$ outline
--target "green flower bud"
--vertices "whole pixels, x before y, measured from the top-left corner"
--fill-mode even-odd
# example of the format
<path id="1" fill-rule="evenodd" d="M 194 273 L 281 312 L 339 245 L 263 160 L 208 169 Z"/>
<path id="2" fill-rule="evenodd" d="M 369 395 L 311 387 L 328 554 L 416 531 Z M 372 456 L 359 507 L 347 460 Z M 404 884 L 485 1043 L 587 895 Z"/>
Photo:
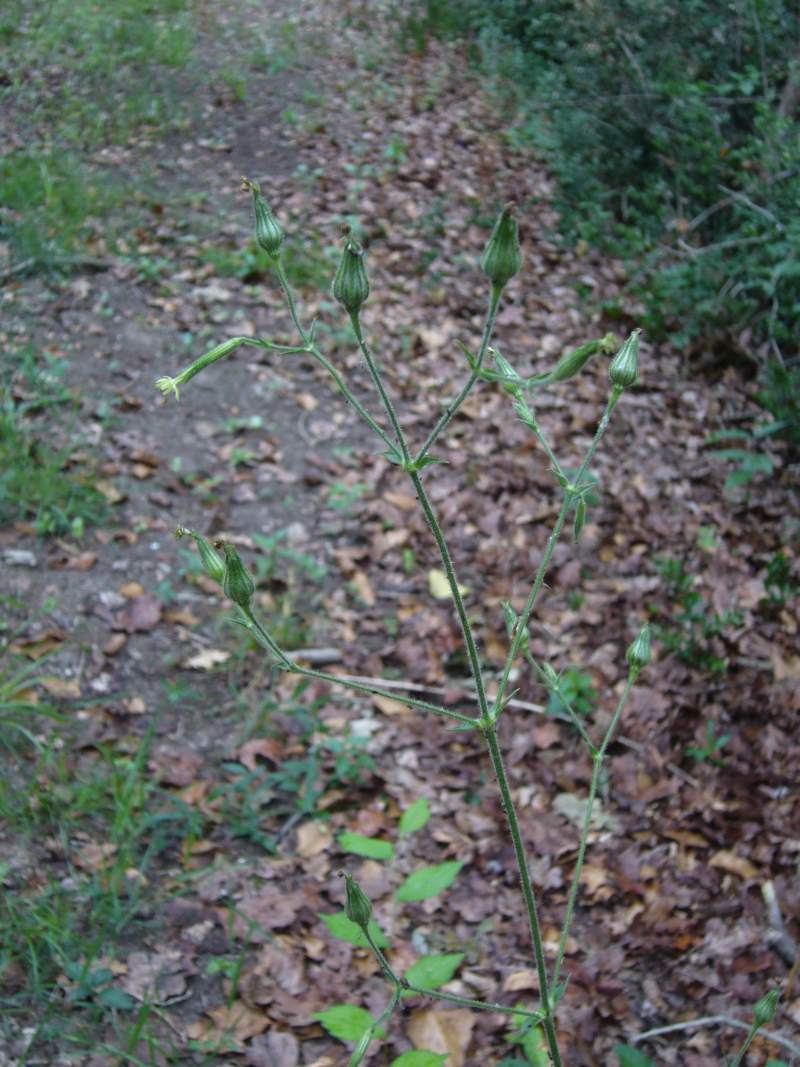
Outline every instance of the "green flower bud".
<path id="1" fill-rule="evenodd" d="M 638 676 L 639 672 L 651 662 L 651 633 L 649 625 L 645 625 L 627 650 L 626 657 L 631 673 L 634 677 Z"/>
<path id="2" fill-rule="evenodd" d="M 234 547 L 228 544 L 224 544 L 225 567 L 223 579 L 223 590 L 226 596 L 245 611 L 249 610 L 255 589 L 255 585 L 251 575 L 244 565 L 238 553 Z"/>
<path id="3" fill-rule="evenodd" d="M 516 397 L 520 395 L 520 387 L 524 384 L 523 380 L 509 362 L 497 350 L 490 348 L 489 350 L 492 355 L 498 371 L 501 376 L 500 383 L 505 391 Z"/>
<path id="4" fill-rule="evenodd" d="M 573 526 L 573 538 L 575 543 L 579 542 L 586 520 L 586 505 L 584 497 L 580 497 L 576 504 L 574 521 Z"/>
<path id="5" fill-rule="evenodd" d="M 774 1016 L 780 994 L 779 989 L 774 989 L 769 992 L 757 1002 L 754 1008 L 754 1022 L 757 1027 L 761 1027 L 771 1022 Z"/>
<path id="6" fill-rule="evenodd" d="M 256 240 L 259 246 L 274 259 L 278 259 L 285 236 L 281 226 L 262 194 L 258 184 L 242 178 L 243 187 L 249 189 L 252 194 L 256 221 Z"/>
<path id="7" fill-rule="evenodd" d="M 372 912 L 372 904 L 351 875 L 345 875 L 346 889 L 346 916 L 354 923 L 363 929 L 367 928 Z"/>
<path id="8" fill-rule="evenodd" d="M 481 267 L 494 286 L 501 288 L 519 272 L 522 263 L 517 222 L 513 215 L 513 204 L 506 204 L 498 218 L 481 259 Z"/>
<path id="9" fill-rule="evenodd" d="M 609 378 L 616 389 L 623 390 L 630 387 L 636 382 L 638 373 L 638 358 L 639 336 L 641 330 L 637 329 L 632 332 L 614 357 L 609 367 Z"/>
<path id="10" fill-rule="evenodd" d="M 357 315 L 368 297 L 370 289 L 364 263 L 364 251 L 357 241 L 350 236 L 350 228 L 346 226 L 343 230 L 346 239 L 342 256 L 333 282 L 332 291 L 334 298 L 352 315 Z"/>
<path id="11" fill-rule="evenodd" d="M 197 545 L 202 565 L 207 575 L 215 581 L 222 584 L 225 570 L 224 562 L 206 538 L 189 529 L 180 526 L 176 532 L 176 537 L 191 536 Z"/>
<path id="12" fill-rule="evenodd" d="M 567 380 L 577 375 L 592 356 L 598 352 L 602 344 L 598 339 L 587 343 L 574 350 L 561 358 L 552 371 L 547 374 L 546 381 L 551 382 L 558 382 Z"/>

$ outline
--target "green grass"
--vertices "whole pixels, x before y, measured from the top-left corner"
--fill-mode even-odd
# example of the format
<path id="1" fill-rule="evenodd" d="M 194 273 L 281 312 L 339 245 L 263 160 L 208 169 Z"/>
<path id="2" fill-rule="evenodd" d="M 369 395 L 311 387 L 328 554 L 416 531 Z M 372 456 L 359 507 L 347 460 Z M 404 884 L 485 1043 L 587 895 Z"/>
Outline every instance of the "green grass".
<path id="1" fill-rule="evenodd" d="M 6 98 L 15 102 L 17 121 L 33 131 L 33 139 L 45 131 L 58 141 L 90 149 L 107 143 L 124 141 L 143 125 L 160 125 L 178 111 L 179 84 L 175 73 L 189 63 L 193 36 L 187 0 L 116 0 L 112 5 L 93 0 L 57 0 L 45 5 L 30 5 L 17 0 L 5 3 L 0 30 L 0 42 L 7 79 Z"/>
<path id="2" fill-rule="evenodd" d="M 6 350 L 0 362 L 0 527 L 20 522 L 31 523 L 39 535 L 72 533 L 79 536 L 87 524 L 102 522 L 106 511 L 105 499 L 92 483 L 92 469 L 73 470 L 71 464 L 79 446 L 70 431 L 69 419 L 59 418 L 56 410 L 74 406 L 73 396 L 60 384 L 64 366 L 28 346 L 20 350 Z"/>
<path id="3" fill-rule="evenodd" d="M 48 4 L 27 4 L 19 0 L 7 0 L 0 15 L 0 68 L 4 76 L 0 92 L 0 105 L 6 114 L 12 144 L 25 145 L 7 153 L 0 164 L 0 239 L 9 245 L 12 267 L 18 272 L 69 268 L 74 259 L 102 258 L 133 225 L 137 207 L 134 193 L 143 186 L 142 166 L 122 171 L 97 164 L 96 151 L 107 146 L 144 140 L 168 126 L 187 125 L 196 96 L 186 88 L 201 76 L 190 64 L 194 35 L 189 0 L 116 0 L 112 5 L 94 0 L 56 0 Z"/>
<path id="4" fill-rule="evenodd" d="M 112 1051 L 124 1062 L 142 1042 L 153 1044 L 148 1004 L 130 996 L 116 982 L 108 961 L 127 957 L 131 934 L 149 924 L 155 894 L 148 881 L 154 861 L 166 854 L 177 853 L 188 834 L 199 835 L 195 814 L 159 788 L 147 775 L 155 722 L 142 738 L 128 739 L 122 752 L 106 745 L 77 755 L 70 753 L 63 730 L 37 749 L 39 754 L 24 782 L 0 779 L 0 818 L 27 860 L 0 866 L 0 994 L 5 1009 L 0 1031 L 25 1026 L 31 1035 L 19 1063 L 39 1062 L 46 1049 Z M 0 713 L 0 740 L 9 727 Z"/>
<path id="5" fill-rule="evenodd" d="M 334 246 L 323 248 L 309 242 L 294 242 L 287 240 L 284 254 L 284 265 L 290 284 L 302 290 L 312 289 L 325 291 L 329 289 L 336 271 L 340 251 Z M 257 247 L 253 241 L 244 248 L 222 248 L 208 245 L 201 251 L 201 259 L 205 262 L 212 264 L 221 276 L 235 277 L 249 283 L 272 275 L 272 264 L 268 255 Z"/>
<path id="6" fill-rule="evenodd" d="M 8 154 L 0 162 L 0 202 L 5 207 L 0 215 L 0 235 L 12 245 L 17 262 L 29 260 L 32 268 L 68 263 L 69 258 L 88 255 L 100 235 L 102 220 L 122 207 L 126 199 L 125 188 L 86 164 L 74 152 L 56 151 L 33 147 Z"/>

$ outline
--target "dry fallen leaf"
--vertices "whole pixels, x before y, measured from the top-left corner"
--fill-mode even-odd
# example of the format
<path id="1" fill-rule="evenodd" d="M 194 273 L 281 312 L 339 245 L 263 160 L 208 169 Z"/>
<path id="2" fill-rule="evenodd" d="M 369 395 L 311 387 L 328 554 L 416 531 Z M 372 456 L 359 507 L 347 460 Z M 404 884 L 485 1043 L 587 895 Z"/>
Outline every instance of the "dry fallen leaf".
<path id="1" fill-rule="evenodd" d="M 712 867 L 717 867 L 747 880 L 757 879 L 759 875 L 758 869 L 749 861 L 728 850 L 719 850 L 710 858 L 709 863 Z"/>
<path id="2" fill-rule="evenodd" d="M 297 834 L 297 844 L 296 848 L 297 854 L 305 858 L 309 858 L 322 852 L 330 846 L 333 838 L 332 831 L 328 825 L 319 821 L 309 821 L 298 827 Z"/>
<path id="3" fill-rule="evenodd" d="M 445 572 L 439 569 L 433 568 L 428 571 L 428 586 L 430 594 L 436 599 L 443 600 L 448 600 L 451 596 L 450 586 Z M 461 595 L 465 596 L 469 593 L 469 588 L 459 584 L 458 588 Z"/>
<path id="4" fill-rule="evenodd" d="M 512 972 L 506 977 L 503 985 L 503 992 L 518 992 L 524 990 L 538 990 L 538 979 L 536 973 L 530 969 L 524 969 Z"/>
<path id="5" fill-rule="evenodd" d="M 364 571 L 356 570 L 352 576 L 351 581 L 357 592 L 360 599 L 369 607 L 374 606 L 376 598 L 368 577 Z"/>
<path id="6" fill-rule="evenodd" d="M 79 698 L 81 695 L 81 690 L 78 681 L 74 679 L 69 680 L 56 677 L 46 677 L 39 679 L 39 683 L 49 694 L 58 698 L 69 699 Z"/>
<path id="7" fill-rule="evenodd" d="M 384 714 L 388 716 L 405 715 L 407 716 L 413 714 L 412 710 L 409 706 L 391 698 L 376 695 L 372 695 L 371 698 L 373 704 Z"/>
<path id="8" fill-rule="evenodd" d="M 232 1003 L 221 1007 L 207 1013 L 214 1023 L 214 1030 L 206 1036 L 213 1036 L 238 1042 L 243 1042 L 265 1031 L 270 1024 L 270 1019 L 266 1014 L 250 1007 L 240 1000 L 236 1000 Z"/>
<path id="9" fill-rule="evenodd" d="M 218 665 L 227 661 L 230 657 L 230 653 L 217 649 L 205 649 L 184 661 L 183 666 L 190 669 L 203 670 L 209 670 Z"/>
<path id="10" fill-rule="evenodd" d="M 257 757 L 261 757 L 273 763 L 278 763 L 283 756 L 283 748 L 280 742 L 274 738 L 255 738 L 241 745 L 236 751 L 237 758 L 248 770 L 253 771 L 258 767 Z"/>
<path id="11" fill-rule="evenodd" d="M 118 590 L 120 594 L 128 599 L 133 599 L 143 595 L 144 591 L 143 587 L 137 581 L 130 581 L 120 586 Z"/>
<path id="12" fill-rule="evenodd" d="M 34 637 L 15 640 L 9 647 L 9 651 L 16 655 L 23 655 L 32 660 L 38 660 L 61 646 L 66 637 L 65 632 L 58 630 L 48 630 Z"/>
<path id="13" fill-rule="evenodd" d="M 464 1010 L 442 1011 L 431 1009 L 424 1009 L 413 1014 L 407 1026 L 407 1033 L 416 1048 L 429 1050 L 448 1055 L 448 1067 L 462 1067 L 466 1061 L 466 1050 L 469 1044 L 475 1020 L 473 1013 Z"/>

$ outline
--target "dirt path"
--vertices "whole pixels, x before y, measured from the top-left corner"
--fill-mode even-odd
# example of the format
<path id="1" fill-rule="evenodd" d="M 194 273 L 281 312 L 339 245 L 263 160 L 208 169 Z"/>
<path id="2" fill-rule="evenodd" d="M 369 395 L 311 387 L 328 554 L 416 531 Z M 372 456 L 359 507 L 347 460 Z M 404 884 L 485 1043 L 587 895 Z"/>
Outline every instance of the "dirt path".
<path id="1" fill-rule="evenodd" d="M 319 319 L 319 334 L 330 357 L 371 407 L 367 375 L 327 291 L 337 258 L 338 225 L 358 222 L 368 247 L 372 295 L 363 319 L 412 437 L 423 440 L 443 401 L 465 377 L 458 341 L 474 348 L 480 337 L 486 287 L 474 264 L 502 201 L 515 199 L 524 226 L 525 272 L 508 288 L 496 337 L 523 376 L 552 364 L 564 350 L 636 322 L 609 323 L 575 296 L 578 285 L 595 305 L 617 292 L 622 268 L 586 252 L 561 249 L 554 238 L 551 186 L 543 166 L 502 140 L 502 124 L 466 76 L 459 56 L 433 44 L 425 57 L 397 53 L 385 23 L 364 14 L 363 4 L 247 9 L 281 28 L 293 22 L 301 63 L 251 80 L 243 99 L 211 91 L 186 139 L 152 147 L 164 192 L 132 239 L 140 266 L 117 262 L 109 271 L 78 273 L 64 287 L 23 280 L 8 288 L 9 331 L 64 361 L 68 383 L 79 395 L 84 451 L 95 460 L 112 517 L 80 540 L 39 541 L 23 527 L 0 532 L 0 549 L 31 553 L 36 566 L 9 566 L 10 619 L 23 655 L 48 647 L 46 688 L 70 719 L 62 745 L 70 781 L 89 780 L 109 760 L 139 766 L 149 791 L 127 875 L 134 918 L 96 955 L 113 975 L 107 986 L 154 1007 L 129 1053 L 148 1063 L 316 1064 L 346 1063 L 345 1048 L 314 1018 L 333 1004 L 360 1005 L 376 1015 L 387 998 L 377 967 L 365 951 L 330 935 L 320 916 L 342 909 L 341 867 L 357 875 L 391 934 L 395 967 L 406 968 L 421 954 L 464 953 L 450 990 L 464 996 L 533 1003 L 534 982 L 512 859 L 478 740 L 447 732 L 397 705 L 272 681 L 245 637 L 223 623 L 227 608 L 172 532 L 180 524 L 235 542 L 260 576 L 260 603 L 287 643 L 336 650 L 339 669 L 392 682 L 399 676 L 433 693 L 470 705 L 463 657 L 447 600 L 430 600 L 431 572 L 439 565 L 402 473 L 387 464 L 322 373 L 304 358 L 253 359 L 246 348 L 187 385 L 178 404 L 158 399 L 154 378 L 174 372 L 229 335 L 292 339 L 274 281 L 242 253 L 252 227 L 248 197 L 236 190 L 240 173 L 262 182 L 288 234 L 302 317 Z M 799 918 L 795 739 L 791 732 L 799 685 L 796 600 L 763 606 L 767 561 L 793 536 L 784 525 L 797 494 L 779 477 L 730 504 L 722 498 L 723 471 L 703 448 L 708 432 L 745 406 L 742 385 L 730 371 L 716 383 L 691 379 L 677 356 L 645 343 L 641 388 L 624 399 L 594 469 L 600 489 L 580 546 L 558 546 L 531 648 L 572 678 L 604 723 L 624 677 L 623 649 L 647 615 L 668 626 L 678 612 L 653 564 L 662 555 L 696 574 L 706 616 L 736 609 L 739 621 L 703 639 L 727 669 L 711 675 L 663 650 L 626 716 L 623 741 L 611 751 L 608 791 L 594 837 L 568 963 L 571 980 L 561 1019 L 571 1065 L 611 1062 L 611 1047 L 650 1027 L 699 1014 L 746 1014 L 746 1008 L 787 972 L 768 944 L 759 887 L 772 880 L 789 923 Z M 443 439 L 429 491 L 450 536 L 487 662 L 500 668 L 505 640 L 501 601 L 521 602 L 559 505 L 553 480 L 505 395 L 482 387 Z M 508 727 L 509 761 L 550 947 L 562 913 L 578 836 L 573 820 L 591 771 L 569 727 L 528 709 Z M 45 880 L 90 877 L 102 884 L 122 851 L 99 817 L 71 823 L 68 834 L 50 836 L 35 825 L 22 846 L 0 838 L 8 857 L 7 887 L 24 895 Z M 384 1064 L 413 1046 L 450 1052 L 449 1064 L 500 1062 L 511 1032 L 501 1015 L 468 1015 L 415 1001 L 373 1061 Z M 574 464 L 592 437 L 606 385 L 604 365 L 546 396 L 537 410 L 564 465 Z M 396 840 L 399 814 L 423 796 L 433 818 L 388 866 L 374 859 L 353 859 L 337 839 L 343 831 Z M 390 898 L 398 882 L 418 865 L 464 861 L 455 886 L 444 896 L 402 910 Z M 648 1046 L 659 1062 L 705 1067 L 732 1053 L 735 1035 L 706 1030 L 684 1042 Z M 100 1034 L 96 1048 L 58 1061 L 100 1066 L 114 1059 L 119 1028 L 111 1011 L 75 1009 Z M 63 784 L 48 763 L 26 754 L 10 768 L 53 802 Z M 727 734 L 724 765 L 690 758 L 707 721 Z M 7 1063 L 28 1043 L 24 1028 L 53 1017 L 22 1017 L 7 1036 Z M 548 702 L 527 674 L 518 679 L 520 699 L 541 709 Z M 205 199 L 178 216 L 173 199 L 190 191 Z M 780 1019 L 787 1035 L 800 1010 L 795 998 Z M 141 261 L 166 266 L 148 280 Z M 114 165 L 138 166 L 134 149 Z M 231 46 L 224 32 L 205 47 Z"/>

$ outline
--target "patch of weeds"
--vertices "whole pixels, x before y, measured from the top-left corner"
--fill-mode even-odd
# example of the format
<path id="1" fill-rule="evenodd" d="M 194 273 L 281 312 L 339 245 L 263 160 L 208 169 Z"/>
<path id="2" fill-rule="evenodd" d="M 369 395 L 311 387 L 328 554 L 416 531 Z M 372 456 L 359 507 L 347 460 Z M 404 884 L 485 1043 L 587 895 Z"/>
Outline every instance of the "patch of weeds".
<path id="1" fill-rule="evenodd" d="M 684 569 L 680 561 L 671 557 L 657 557 L 654 564 L 674 602 L 672 610 L 666 620 L 656 626 L 656 636 L 669 651 L 673 652 L 687 665 L 711 673 L 717 673 L 726 670 L 728 661 L 715 653 L 712 642 L 719 638 L 723 639 L 728 628 L 742 624 L 742 615 L 735 610 L 712 614 L 703 596 L 693 588 L 694 577 Z"/>
<path id="2" fill-rule="evenodd" d="M 7 655 L 7 646 L 0 642 L 0 743 L 4 748 L 13 749 L 17 741 L 22 738 L 36 748 L 42 744 L 34 730 L 37 717 L 42 717 L 61 722 L 61 717 L 54 706 L 46 702 L 40 702 L 35 688 L 39 682 L 40 668 L 38 664 L 21 663 Z"/>
<path id="3" fill-rule="evenodd" d="M 123 187 L 103 174 L 102 178 L 73 153 L 28 148 L 7 154 L 0 162 L 0 237 L 9 242 L 18 261 L 29 262 L 29 269 L 46 269 L 55 262 L 62 263 L 87 250 L 87 242 L 96 235 L 97 221 L 122 205 L 125 195 Z"/>
<path id="4" fill-rule="evenodd" d="M 66 443 L 56 446 L 55 419 L 49 418 L 46 431 L 50 440 L 46 441 L 31 417 L 54 406 L 70 403 L 71 398 L 52 371 L 52 365 L 45 358 L 39 364 L 29 347 L 15 368 L 15 353 L 11 352 L 4 357 L 0 380 L 0 526 L 30 520 L 40 535 L 64 534 L 104 520 L 107 502 L 93 484 L 91 471 L 78 472 L 72 469 L 77 446 L 65 433 Z"/>
<path id="5" fill-rule="evenodd" d="M 774 606 L 783 607 L 787 602 L 800 594 L 800 583 L 794 573 L 791 562 L 783 552 L 776 552 L 767 564 L 767 573 L 764 584 L 768 594 L 761 602 L 762 606 Z"/>
<path id="6" fill-rule="evenodd" d="M 52 737 L 48 748 L 42 749 L 25 788 L 0 779 L 0 816 L 13 831 L 19 847 L 38 859 L 35 876 L 29 877 L 25 867 L 6 867 L 1 873 L 5 891 L 0 897 L 0 990 L 7 1016 L 37 1021 L 24 1056 L 45 1054 L 49 1045 L 96 1048 L 98 1027 L 115 1029 L 123 1044 L 143 1039 L 147 1032 L 141 1004 L 116 985 L 107 961 L 127 951 L 121 942 L 138 923 L 148 884 L 148 871 L 155 857 L 179 845 L 186 834 L 199 832 L 189 811 L 177 806 L 146 776 L 154 727 L 126 754 L 102 746 L 98 751 L 73 758 L 61 737 Z M 37 853 L 50 841 L 48 862 L 43 863 Z"/>
<path id="7" fill-rule="evenodd" d="M 304 681 L 297 686 L 289 703 L 281 706 L 270 698 L 261 698 L 255 717 L 251 717 L 251 727 L 255 734 L 265 729 L 275 735 L 275 718 L 280 712 L 284 722 L 290 723 L 290 743 L 286 756 L 275 769 L 259 765 L 252 771 L 237 762 L 224 763 L 223 768 L 230 780 L 213 792 L 211 799 L 221 799 L 226 827 L 233 836 L 250 840 L 269 853 L 277 850 L 281 830 L 287 819 L 306 817 L 318 811 L 318 806 L 325 793 L 338 787 L 358 785 L 375 770 L 374 761 L 366 750 L 367 738 L 335 733 L 320 717 L 329 700 L 322 696 L 309 703 L 303 697 L 309 683 Z"/>
<path id="8" fill-rule="evenodd" d="M 226 85 L 231 92 L 235 100 L 243 103 L 247 98 L 247 79 L 237 67 L 229 66 L 223 66 L 217 73 L 217 77 Z"/>
<path id="9" fill-rule="evenodd" d="M 760 378 L 761 389 L 755 398 L 756 402 L 772 416 L 772 421 L 761 428 L 762 436 L 778 436 L 784 438 L 796 449 L 800 448 L 800 364 L 769 360 L 763 369 Z"/>
<path id="10" fill-rule="evenodd" d="M 291 19 L 283 19 L 279 24 L 270 26 L 269 35 L 259 41 L 259 43 L 253 50 L 250 57 L 251 65 L 263 69 L 270 74 L 276 74 L 298 66 L 301 61 L 301 50 L 302 44 L 297 26 Z"/>
<path id="11" fill-rule="evenodd" d="M 546 713 L 555 717 L 564 718 L 569 714 L 568 705 L 578 716 L 589 717 L 595 709 L 598 697 L 591 675 L 577 667 L 569 667 L 558 676 L 557 685 L 551 685 Z"/>
<path id="12" fill-rule="evenodd" d="M 734 466 L 724 480 L 724 488 L 727 493 L 746 486 L 754 479 L 760 476 L 770 477 L 774 471 L 774 465 L 770 456 L 757 448 L 758 441 L 767 435 L 759 430 L 727 429 L 710 434 L 706 440 L 706 444 L 728 443 L 729 447 L 717 449 L 710 453 L 714 458 L 726 461 Z"/>
<path id="13" fill-rule="evenodd" d="M 91 147 L 111 141 L 125 141 L 141 124 L 156 125 L 175 116 L 181 102 L 175 72 L 188 64 L 193 41 L 187 0 L 169 0 L 156 11 L 148 0 L 118 0 L 112 5 L 97 4 L 91 0 L 55 0 L 47 5 L 30 7 L 19 0 L 9 0 L 11 12 L 26 13 L 18 19 L 5 56 L 9 95 L 14 94 L 19 112 L 18 121 L 35 130 L 45 127 L 59 142 Z"/>
<path id="14" fill-rule="evenodd" d="M 338 253 L 334 247 L 321 249 L 314 245 L 304 243 L 296 245 L 287 244 L 284 256 L 284 265 L 291 284 L 301 289 L 328 289 L 335 274 Z M 212 264 L 221 276 L 235 277 L 245 282 L 252 283 L 272 276 L 272 262 L 267 254 L 252 241 L 243 250 L 210 246 L 203 249 L 200 255 L 202 261 Z"/>
<path id="15" fill-rule="evenodd" d="M 327 505 L 334 510 L 342 512 L 349 512 L 369 488 L 368 484 L 358 483 L 350 485 L 340 482 L 335 482 L 328 488 Z"/>
<path id="16" fill-rule="evenodd" d="M 708 762 L 718 766 L 724 766 L 726 760 L 719 755 L 721 751 L 731 738 L 729 733 L 717 735 L 715 722 L 711 718 L 706 721 L 705 737 L 702 746 L 686 746 L 686 754 L 698 762 Z"/>

